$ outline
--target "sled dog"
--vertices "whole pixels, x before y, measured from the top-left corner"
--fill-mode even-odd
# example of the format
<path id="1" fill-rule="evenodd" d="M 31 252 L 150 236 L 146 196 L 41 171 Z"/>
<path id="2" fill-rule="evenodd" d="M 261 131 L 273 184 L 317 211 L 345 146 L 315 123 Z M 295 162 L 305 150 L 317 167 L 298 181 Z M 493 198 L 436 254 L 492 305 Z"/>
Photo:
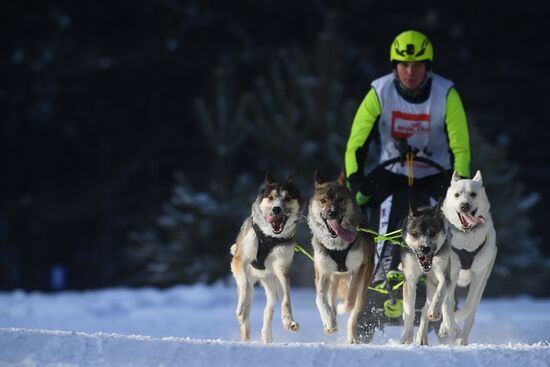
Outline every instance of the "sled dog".
<path id="1" fill-rule="evenodd" d="M 452 234 L 451 249 L 451 281 L 447 301 L 450 305 L 448 309 L 454 310 L 455 304 L 454 291 L 457 284 L 464 287 L 470 284 L 467 296 L 463 308 L 452 315 L 443 315 L 443 320 L 440 330 L 440 336 L 457 337 L 456 345 L 467 345 L 469 336 L 474 322 L 476 310 L 490 274 L 497 254 L 496 235 L 490 211 L 490 204 L 483 184 L 481 172 L 477 171 L 473 179 L 462 179 L 454 172 L 442 209 Z M 459 334 L 456 324 L 465 319 L 464 326 Z"/>
<path id="2" fill-rule="evenodd" d="M 401 249 L 401 257 L 405 283 L 403 287 L 404 317 L 404 327 L 401 342 L 408 344 L 412 342 L 415 313 L 416 287 L 420 276 L 426 274 L 426 301 L 422 311 L 419 328 L 416 339 L 417 345 L 428 345 L 428 321 L 438 321 L 441 317 L 441 309 L 448 289 L 450 269 L 450 248 L 447 224 L 441 210 L 441 199 L 434 208 L 427 206 L 416 209 L 411 206 L 402 230 L 403 236 L 406 246 Z"/>
<path id="3" fill-rule="evenodd" d="M 360 209 L 355 202 L 351 193 L 345 185 L 345 174 L 341 173 L 337 181 L 325 182 L 320 178 L 319 173 L 315 171 L 314 184 L 314 193 L 309 203 L 307 220 L 312 234 L 312 246 L 314 250 L 314 261 L 316 296 L 316 302 L 326 335 L 337 332 L 336 308 L 334 302 L 336 297 L 343 300 L 337 307 L 338 314 L 351 311 L 347 324 L 347 344 L 353 344 L 358 342 L 357 329 L 357 318 L 364 304 L 366 292 L 372 276 L 373 268 L 373 247 L 367 236 L 363 232 L 358 232 L 356 228 L 364 225 L 364 219 Z"/>
<path id="4" fill-rule="evenodd" d="M 251 301 L 254 284 L 259 281 L 265 290 L 266 298 L 261 335 L 262 343 L 272 342 L 272 321 L 275 302 L 282 297 L 281 304 L 282 322 L 286 330 L 295 332 L 299 330 L 299 324 L 294 321 L 291 308 L 289 271 L 295 250 L 296 243 L 294 238 L 301 212 L 301 198 L 292 176 L 288 176 L 286 182 L 276 183 L 267 171 L 263 188 L 252 205 L 251 214 L 243 223 L 235 243 L 231 248 L 232 259 L 231 264 L 231 270 L 236 280 L 238 301 L 236 315 L 240 325 L 240 338 L 242 342 L 250 339 L 250 319 Z"/>

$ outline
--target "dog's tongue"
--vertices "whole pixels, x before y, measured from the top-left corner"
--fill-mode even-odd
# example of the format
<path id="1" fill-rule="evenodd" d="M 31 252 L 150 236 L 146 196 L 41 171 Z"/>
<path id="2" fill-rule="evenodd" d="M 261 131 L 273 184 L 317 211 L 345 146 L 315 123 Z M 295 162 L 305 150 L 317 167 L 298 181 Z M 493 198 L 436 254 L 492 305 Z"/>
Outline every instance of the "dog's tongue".
<path id="1" fill-rule="evenodd" d="M 283 221 L 284 217 L 282 216 L 273 216 L 267 215 L 266 217 L 265 215 L 265 220 L 269 223 L 270 223 L 274 231 L 278 232 L 282 231 Z"/>
<path id="2" fill-rule="evenodd" d="M 483 216 L 472 216 L 468 214 L 463 214 L 464 219 L 471 225 L 484 224 L 485 222 L 485 220 Z"/>
<path id="3" fill-rule="evenodd" d="M 338 235 L 341 238 L 345 241 L 349 243 L 351 243 L 355 241 L 356 236 L 356 232 L 345 228 L 340 225 L 339 221 L 335 219 L 330 219 L 332 220 L 327 220 L 327 222 L 330 226 Z"/>

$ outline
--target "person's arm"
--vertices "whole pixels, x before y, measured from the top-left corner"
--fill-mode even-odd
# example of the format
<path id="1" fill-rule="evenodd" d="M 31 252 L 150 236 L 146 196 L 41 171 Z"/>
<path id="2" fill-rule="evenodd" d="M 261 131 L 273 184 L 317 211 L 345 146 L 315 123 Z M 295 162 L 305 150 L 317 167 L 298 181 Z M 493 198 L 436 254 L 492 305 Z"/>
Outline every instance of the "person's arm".
<path id="1" fill-rule="evenodd" d="M 346 148 L 345 157 L 345 170 L 348 181 L 353 194 L 357 196 L 360 191 L 363 178 L 363 171 L 369 144 L 374 134 L 373 129 L 381 113 L 381 106 L 375 91 L 371 88 L 362 102 L 357 111 L 352 125 Z"/>
<path id="2" fill-rule="evenodd" d="M 447 96 L 445 123 L 449 141 L 449 145 L 453 158 L 454 168 L 460 176 L 466 178 L 470 177 L 470 150 L 468 126 L 465 113 L 462 102 L 458 93 L 455 88 L 451 88 Z"/>

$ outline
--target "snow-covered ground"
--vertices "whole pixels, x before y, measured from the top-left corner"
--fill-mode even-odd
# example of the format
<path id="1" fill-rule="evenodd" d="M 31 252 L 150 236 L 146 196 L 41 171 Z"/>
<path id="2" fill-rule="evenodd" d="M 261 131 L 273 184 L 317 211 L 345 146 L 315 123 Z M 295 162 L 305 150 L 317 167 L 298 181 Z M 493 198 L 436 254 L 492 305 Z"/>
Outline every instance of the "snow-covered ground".
<path id="1" fill-rule="evenodd" d="M 429 334 L 432 346 L 424 347 L 399 345 L 400 327 L 388 327 L 376 336 L 372 345 L 345 346 L 345 316 L 339 316 L 340 331 L 335 336 L 324 336 L 316 308 L 314 291 L 308 288 L 292 289 L 293 312 L 302 329 L 297 333 L 291 334 L 283 330 L 277 308 L 273 326 L 275 343 L 267 346 L 259 343 L 262 313 L 264 302 L 263 291 L 258 289 L 255 294 L 252 315 L 252 342 L 242 343 L 238 341 L 238 325 L 234 316 L 235 302 L 235 291 L 232 286 L 218 284 L 214 286 L 175 287 L 167 290 L 145 289 L 111 289 L 81 292 L 64 292 L 52 294 L 16 292 L 0 293 L 0 366 L 268 366 L 298 365 L 303 366 L 419 366 L 426 367 L 451 365 L 456 366 L 550 366 L 550 300 L 537 300 L 526 297 L 511 299 L 483 299 L 470 340 L 472 344 L 466 347 L 439 346 L 434 334 Z"/>

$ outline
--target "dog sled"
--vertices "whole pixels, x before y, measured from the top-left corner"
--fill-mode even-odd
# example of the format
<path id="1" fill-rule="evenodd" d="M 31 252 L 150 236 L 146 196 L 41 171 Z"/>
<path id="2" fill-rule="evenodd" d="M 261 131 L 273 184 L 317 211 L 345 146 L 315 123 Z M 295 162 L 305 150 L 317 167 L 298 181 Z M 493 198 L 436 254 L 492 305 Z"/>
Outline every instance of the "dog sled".
<path id="1" fill-rule="evenodd" d="M 435 168 L 442 176 L 446 183 L 450 181 L 450 173 L 437 163 L 429 159 L 407 152 L 403 156 L 388 160 L 375 167 L 365 178 L 372 190 L 382 189 L 374 181 L 379 174 L 388 167 L 394 164 L 406 164 L 409 169 L 408 181 L 405 189 L 389 190 L 382 190 L 387 192 L 375 200 L 376 206 L 364 206 L 364 212 L 368 219 L 368 227 L 373 235 L 375 251 L 375 265 L 374 276 L 368 290 L 363 310 L 358 319 L 358 335 L 360 342 L 369 343 L 377 330 L 383 331 L 385 326 L 392 326 L 403 325 L 403 297 L 402 293 L 404 281 L 403 273 L 399 270 L 400 256 L 400 246 L 403 246 L 400 236 L 400 229 L 408 214 L 411 201 L 415 207 L 422 205 L 434 205 L 436 201 L 432 192 L 428 192 L 415 186 L 415 180 L 412 176 L 413 163 L 417 162 Z M 417 287 L 417 294 L 415 306 L 415 325 L 418 325 L 422 309 L 426 299 L 426 292 L 425 277 L 422 277 Z M 437 327 L 441 322 L 430 322 L 430 331 Z"/>

